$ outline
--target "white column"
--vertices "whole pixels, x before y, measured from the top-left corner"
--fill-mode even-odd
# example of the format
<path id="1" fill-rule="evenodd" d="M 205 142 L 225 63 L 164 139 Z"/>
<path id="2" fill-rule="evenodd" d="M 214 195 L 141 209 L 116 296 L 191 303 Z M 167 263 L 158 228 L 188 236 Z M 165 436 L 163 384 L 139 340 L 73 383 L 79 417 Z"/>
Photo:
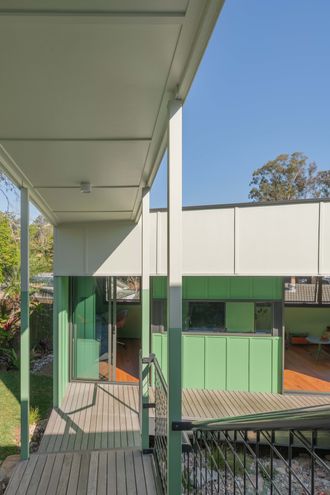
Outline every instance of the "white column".
<path id="1" fill-rule="evenodd" d="M 149 219 L 150 215 L 149 210 L 149 188 L 143 188 L 142 205 L 142 288 L 141 292 L 142 302 L 142 357 L 148 357 L 150 353 L 150 234 Z M 141 386 L 142 394 L 141 402 L 142 407 L 142 411 L 140 411 L 141 425 L 142 449 L 144 450 L 149 448 L 149 409 L 143 407 L 143 405 L 149 402 L 149 364 L 142 364 L 142 388 Z"/>
<path id="2" fill-rule="evenodd" d="M 168 419 L 167 432 L 168 448 L 167 457 L 168 469 L 167 492 L 172 495 L 181 493 L 181 432 L 172 430 L 172 421 L 181 421 L 182 413 L 182 384 L 181 349 L 182 319 L 182 101 L 173 99 L 169 104 L 168 149 L 168 239 L 167 264 L 168 283 L 167 292 L 167 328 L 168 364 L 167 368 L 168 398 Z"/>
<path id="3" fill-rule="evenodd" d="M 27 188 L 21 187 L 21 206 L 20 210 L 21 226 L 21 237 L 20 241 L 21 253 L 21 266 L 20 270 L 21 280 L 21 322 L 20 345 L 20 392 L 21 414 L 21 458 L 26 460 L 29 456 L 29 416 L 30 394 L 30 340 L 29 317 L 29 193 Z"/>

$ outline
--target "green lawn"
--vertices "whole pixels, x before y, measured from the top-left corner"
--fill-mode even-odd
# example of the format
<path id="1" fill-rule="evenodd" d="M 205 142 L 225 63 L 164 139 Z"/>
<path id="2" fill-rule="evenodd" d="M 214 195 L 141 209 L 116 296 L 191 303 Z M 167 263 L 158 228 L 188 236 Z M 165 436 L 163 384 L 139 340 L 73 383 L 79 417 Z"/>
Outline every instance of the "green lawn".
<path id="1" fill-rule="evenodd" d="M 18 453 L 19 449 L 16 444 L 16 433 L 20 423 L 19 386 L 19 371 L 8 371 L 6 372 L 0 372 L 0 461 L 4 459 L 7 455 Z M 47 376 L 39 375 L 31 375 L 31 408 L 38 408 L 41 419 L 46 418 L 52 406 L 52 378 Z"/>

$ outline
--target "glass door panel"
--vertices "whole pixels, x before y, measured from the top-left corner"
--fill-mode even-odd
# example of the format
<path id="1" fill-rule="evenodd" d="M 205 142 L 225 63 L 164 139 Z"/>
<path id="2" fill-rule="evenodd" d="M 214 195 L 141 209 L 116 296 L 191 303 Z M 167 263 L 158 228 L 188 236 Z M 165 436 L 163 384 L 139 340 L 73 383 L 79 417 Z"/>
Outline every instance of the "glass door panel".
<path id="1" fill-rule="evenodd" d="M 99 277 L 84 276 L 72 278 L 71 302 L 72 306 L 72 374 L 74 379 L 80 379 L 102 381 L 137 382 L 139 378 L 138 356 L 141 343 L 141 305 L 138 277 Z M 125 283 L 128 278 L 130 283 Z M 120 300 L 116 301 L 119 294 Z"/>
<path id="2" fill-rule="evenodd" d="M 72 285 L 72 312 L 73 334 L 73 376 L 77 379 L 108 380 L 108 314 L 107 312 L 108 304 L 105 298 L 106 290 L 105 277 L 74 277 Z"/>

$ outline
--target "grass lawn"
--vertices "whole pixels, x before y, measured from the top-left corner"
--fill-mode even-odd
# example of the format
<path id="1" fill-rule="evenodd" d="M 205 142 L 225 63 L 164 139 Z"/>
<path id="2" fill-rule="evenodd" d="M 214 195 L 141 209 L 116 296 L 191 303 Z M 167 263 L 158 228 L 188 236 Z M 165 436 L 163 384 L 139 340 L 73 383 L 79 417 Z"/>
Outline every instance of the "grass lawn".
<path id="1" fill-rule="evenodd" d="M 6 456 L 20 452 L 19 448 L 16 444 L 16 439 L 17 429 L 20 425 L 20 414 L 19 393 L 20 387 L 18 371 L 9 371 L 5 372 L 0 372 L 0 463 Z M 38 408 L 41 420 L 46 418 L 52 406 L 52 378 L 48 376 L 38 375 L 31 375 L 31 399 L 30 408 Z"/>

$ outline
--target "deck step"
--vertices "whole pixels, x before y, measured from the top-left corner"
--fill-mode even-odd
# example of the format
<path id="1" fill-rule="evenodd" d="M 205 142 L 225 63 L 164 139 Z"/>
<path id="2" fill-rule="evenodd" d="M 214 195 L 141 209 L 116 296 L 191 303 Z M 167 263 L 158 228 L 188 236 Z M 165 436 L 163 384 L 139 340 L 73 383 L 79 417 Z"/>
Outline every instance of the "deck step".
<path id="1" fill-rule="evenodd" d="M 33 454 L 28 461 L 21 461 L 14 471 L 5 495 L 16 495 L 20 494 L 35 495 L 49 494 L 56 495 L 75 494 L 102 495 L 130 495 L 134 493 L 149 495 L 158 495 L 157 482 L 153 462 L 152 454 L 144 454 L 138 449 L 115 449 L 106 451 L 106 450 L 83 452 L 55 453 Z"/>

